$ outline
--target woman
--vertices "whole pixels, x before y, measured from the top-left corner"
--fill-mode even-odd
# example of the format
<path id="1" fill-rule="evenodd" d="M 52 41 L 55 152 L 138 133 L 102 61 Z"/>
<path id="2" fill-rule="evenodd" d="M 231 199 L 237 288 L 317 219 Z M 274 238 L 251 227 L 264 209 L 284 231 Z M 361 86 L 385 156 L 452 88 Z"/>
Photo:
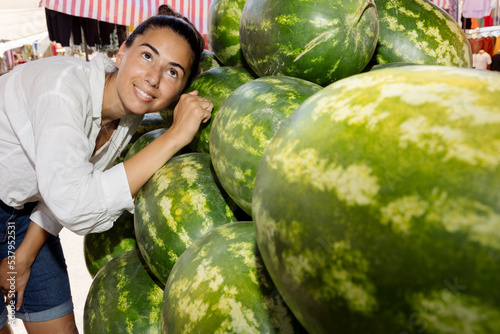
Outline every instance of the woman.
<path id="1" fill-rule="evenodd" d="M 70 57 L 53 57 L 26 64 L 0 78 L 0 201 L 0 255 L 3 259 L 0 265 L 1 291 L 9 308 L 4 309 L 0 318 L 1 333 L 11 333 L 7 315 L 17 309 L 16 318 L 22 319 L 29 333 L 77 333 L 66 267 L 57 233 L 63 226 L 79 234 L 106 231 L 124 210 L 134 211 L 133 198 L 148 179 L 178 151 L 192 140 L 201 123 L 210 120 L 213 104 L 195 92 L 180 95 L 197 74 L 204 43 L 200 34 L 187 20 L 166 6 L 161 6 L 158 14 L 139 25 L 119 50 L 115 64 L 101 55 L 88 62 Z M 166 132 L 133 157 L 123 163 L 113 166 L 113 162 L 137 128 L 145 113 L 158 111 L 178 99 L 173 124 Z"/>

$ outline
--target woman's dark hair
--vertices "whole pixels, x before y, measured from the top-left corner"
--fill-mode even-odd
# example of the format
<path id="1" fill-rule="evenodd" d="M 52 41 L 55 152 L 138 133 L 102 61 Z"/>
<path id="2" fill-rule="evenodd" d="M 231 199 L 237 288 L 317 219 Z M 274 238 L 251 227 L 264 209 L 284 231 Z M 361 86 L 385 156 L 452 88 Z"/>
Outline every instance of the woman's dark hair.
<path id="1" fill-rule="evenodd" d="M 181 14 L 176 12 L 168 5 L 161 5 L 158 9 L 157 14 L 142 22 L 131 34 L 125 42 L 126 47 L 130 47 L 133 43 L 136 37 L 142 35 L 150 29 L 161 28 L 168 28 L 185 39 L 190 46 L 193 53 L 193 59 L 189 76 L 185 88 L 187 88 L 199 72 L 199 68 L 200 58 L 205 46 L 205 43 L 203 37 L 193 24 L 185 17 Z"/>

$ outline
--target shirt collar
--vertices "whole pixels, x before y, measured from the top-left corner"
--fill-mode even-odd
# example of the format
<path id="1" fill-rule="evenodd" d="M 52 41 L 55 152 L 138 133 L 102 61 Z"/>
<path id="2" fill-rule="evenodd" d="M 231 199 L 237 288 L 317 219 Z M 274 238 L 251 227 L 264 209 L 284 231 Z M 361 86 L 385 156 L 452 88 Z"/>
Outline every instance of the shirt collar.
<path id="1" fill-rule="evenodd" d="M 89 63 L 90 69 L 91 94 L 92 98 L 93 118 L 97 118 L 100 119 L 101 117 L 103 98 L 105 79 L 105 74 L 113 72 L 117 70 L 116 64 L 110 59 L 106 55 L 100 54 L 91 59 Z"/>

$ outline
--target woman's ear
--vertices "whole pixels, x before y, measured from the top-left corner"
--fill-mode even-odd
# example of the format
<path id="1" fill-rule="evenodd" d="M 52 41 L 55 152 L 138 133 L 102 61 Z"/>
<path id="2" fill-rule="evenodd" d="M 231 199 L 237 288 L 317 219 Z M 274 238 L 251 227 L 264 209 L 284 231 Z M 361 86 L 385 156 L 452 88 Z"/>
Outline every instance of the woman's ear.
<path id="1" fill-rule="evenodd" d="M 123 42 L 120 47 L 118 52 L 116 56 L 116 64 L 117 68 L 120 68 L 121 63 L 126 50 L 126 47 L 125 42 Z"/>

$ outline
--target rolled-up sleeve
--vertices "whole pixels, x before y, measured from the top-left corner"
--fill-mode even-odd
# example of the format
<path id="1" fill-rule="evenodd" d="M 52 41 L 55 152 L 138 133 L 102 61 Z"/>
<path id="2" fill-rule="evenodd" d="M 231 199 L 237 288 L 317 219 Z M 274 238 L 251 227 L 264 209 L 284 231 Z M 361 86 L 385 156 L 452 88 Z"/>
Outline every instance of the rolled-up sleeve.
<path id="1" fill-rule="evenodd" d="M 124 182 L 126 175 L 124 168 L 123 163 L 119 163 L 102 174 L 106 174 L 102 178 L 104 197 L 109 214 L 109 218 L 99 221 L 89 220 L 85 219 L 85 213 L 82 220 L 71 220 L 71 217 L 64 217 L 64 222 L 56 217 L 43 201 L 39 201 L 32 213 L 30 219 L 45 230 L 53 235 L 58 235 L 62 228 L 65 227 L 77 234 L 81 235 L 85 235 L 89 233 L 98 233 L 103 232 L 111 228 L 116 220 L 124 209 L 130 212 L 134 212 L 134 203 L 129 188 L 128 182 Z M 116 194 L 129 194 L 129 196 L 117 196 Z"/>
<path id="2" fill-rule="evenodd" d="M 52 213 L 47 207 L 43 201 L 39 201 L 38 203 L 32 212 L 30 217 L 31 221 L 35 222 L 39 226 L 45 230 L 53 235 L 58 235 L 63 227 L 57 220 Z"/>
<path id="3" fill-rule="evenodd" d="M 82 235 L 93 232 L 101 232 L 109 229 L 124 210 L 133 211 L 134 206 L 123 164 L 119 164 L 105 171 L 96 170 L 89 160 L 94 148 L 85 131 L 89 116 L 92 112 L 79 86 L 73 84 L 72 87 L 46 93 L 37 102 L 33 130 L 35 146 L 35 164 L 39 190 L 43 200 L 33 213 L 32 220 L 50 233 L 57 234 L 63 226 L 76 233 Z"/>

